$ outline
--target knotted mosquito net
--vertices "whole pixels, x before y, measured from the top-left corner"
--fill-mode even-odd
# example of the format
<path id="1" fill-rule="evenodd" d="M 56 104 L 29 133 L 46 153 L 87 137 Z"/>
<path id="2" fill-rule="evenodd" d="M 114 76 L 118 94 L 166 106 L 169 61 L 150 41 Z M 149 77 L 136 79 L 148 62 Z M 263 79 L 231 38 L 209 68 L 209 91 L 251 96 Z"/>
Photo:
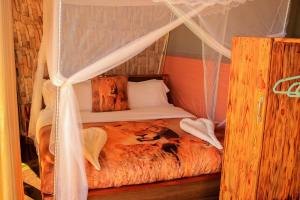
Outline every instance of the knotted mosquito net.
<path id="1" fill-rule="evenodd" d="M 88 189 L 84 165 L 84 160 L 81 145 L 80 129 L 81 129 L 80 117 L 73 88 L 74 84 L 87 80 L 110 70 L 137 55 L 157 40 L 183 23 L 202 41 L 202 57 L 204 69 L 205 101 L 207 118 L 214 120 L 220 64 L 224 58 L 230 58 L 231 37 L 236 36 L 260 36 L 281 37 L 285 36 L 290 0 L 284 0 L 44 0 L 44 20 L 43 35 L 35 81 L 30 126 L 30 134 L 34 136 L 37 117 L 41 109 L 42 98 L 41 93 L 43 73 L 47 65 L 51 82 L 58 87 L 56 109 L 53 116 L 52 131 L 52 141 L 55 146 L 55 199 L 86 199 Z"/>

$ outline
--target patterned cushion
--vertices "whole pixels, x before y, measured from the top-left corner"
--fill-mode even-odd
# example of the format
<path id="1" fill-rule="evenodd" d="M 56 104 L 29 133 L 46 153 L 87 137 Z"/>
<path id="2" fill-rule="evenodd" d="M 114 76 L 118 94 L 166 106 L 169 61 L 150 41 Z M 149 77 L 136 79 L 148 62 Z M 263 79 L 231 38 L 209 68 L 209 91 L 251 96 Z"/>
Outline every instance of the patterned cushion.
<path id="1" fill-rule="evenodd" d="M 95 112 L 115 111 L 128 110 L 127 89 L 128 78 L 125 76 L 113 76 L 103 77 L 99 76 L 93 79 L 92 80 L 92 111 Z"/>

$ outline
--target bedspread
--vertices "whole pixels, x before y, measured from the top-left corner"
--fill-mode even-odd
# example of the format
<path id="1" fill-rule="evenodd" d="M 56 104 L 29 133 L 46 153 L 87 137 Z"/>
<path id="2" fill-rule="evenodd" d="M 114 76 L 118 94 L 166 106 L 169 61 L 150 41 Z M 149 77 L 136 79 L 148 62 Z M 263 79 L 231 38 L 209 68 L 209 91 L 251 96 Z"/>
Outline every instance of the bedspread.
<path id="1" fill-rule="evenodd" d="M 222 153 L 211 145 L 181 130 L 179 126 L 180 119 L 165 119 L 161 120 L 136 121 L 126 122 L 96 123 L 84 124 L 83 128 L 94 127 L 100 127 L 106 130 L 109 139 L 100 153 L 99 160 L 102 169 L 98 172 L 91 164 L 85 161 L 89 189 L 116 187 L 127 185 L 150 183 L 158 181 L 163 181 L 206 174 L 219 172 L 221 167 Z M 45 126 L 40 131 L 39 137 L 40 142 L 39 147 L 41 170 L 41 189 L 43 193 L 53 194 L 53 156 L 49 151 L 49 141 L 51 126 Z M 216 134 L 223 144 L 222 134 L 216 133 Z"/>

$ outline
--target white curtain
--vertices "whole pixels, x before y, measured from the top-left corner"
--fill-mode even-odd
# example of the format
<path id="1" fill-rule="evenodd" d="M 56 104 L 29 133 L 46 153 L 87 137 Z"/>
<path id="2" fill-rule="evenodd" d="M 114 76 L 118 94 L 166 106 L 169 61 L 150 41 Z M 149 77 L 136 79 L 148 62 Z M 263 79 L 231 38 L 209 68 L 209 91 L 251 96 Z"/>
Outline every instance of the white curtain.
<path id="1" fill-rule="evenodd" d="M 232 36 L 239 35 L 267 36 L 272 35 L 284 35 L 288 14 L 289 0 L 157 0 L 44 0 L 44 33 L 42 45 L 39 57 L 39 64 L 35 80 L 30 126 L 30 133 L 35 135 L 35 125 L 41 105 L 41 81 L 45 64 L 46 62 L 52 83 L 59 87 L 56 110 L 54 116 L 52 131 L 52 145 L 56 145 L 55 156 L 55 199 L 85 199 L 87 195 L 87 183 L 81 146 L 80 125 L 80 114 L 77 108 L 76 98 L 73 91 L 72 85 L 99 75 L 119 65 L 138 54 L 164 35 L 183 23 L 197 36 L 202 40 L 203 44 L 202 48 L 205 71 L 205 96 L 206 110 L 208 118 L 214 119 L 219 71 L 219 67 L 223 56 L 230 58 L 230 43 Z"/>

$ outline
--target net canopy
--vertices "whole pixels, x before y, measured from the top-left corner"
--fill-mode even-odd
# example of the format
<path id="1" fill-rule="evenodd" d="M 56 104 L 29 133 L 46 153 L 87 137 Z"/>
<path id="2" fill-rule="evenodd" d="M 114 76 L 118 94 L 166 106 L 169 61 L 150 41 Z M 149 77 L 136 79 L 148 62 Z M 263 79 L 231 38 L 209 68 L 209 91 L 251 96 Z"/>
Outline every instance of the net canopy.
<path id="1" fill-rule="evenodd" d="M 231 37 L 236 36 L 257 36 L 284 37 L 285 33 L 290 1 L 286 0 L 44 0 L 44 22 L 42 43 L 40 48 L 38 66 L 35 79 L 29 131 L 31 135 L 35 135 L 35 127 L 37 118 L 41 109 L 42 99 L 41 92 L 44 69 L 46 65 L 52 83 L 58 87 L 56 109 L 53 116 L 52 131 L 52 140 L 55 144 L 55 199 L 86 199 L 88 189 L 81 146 L 80 115 L 72 85 L 89 79 L 106 72 L 137 55 L 157 40 L 183 23 L 202 41 L 202 57 L 204 69 L 205 101 L 207 118 L 214 120 L 220 64 L 225 57 L 230 59 Z"/>

